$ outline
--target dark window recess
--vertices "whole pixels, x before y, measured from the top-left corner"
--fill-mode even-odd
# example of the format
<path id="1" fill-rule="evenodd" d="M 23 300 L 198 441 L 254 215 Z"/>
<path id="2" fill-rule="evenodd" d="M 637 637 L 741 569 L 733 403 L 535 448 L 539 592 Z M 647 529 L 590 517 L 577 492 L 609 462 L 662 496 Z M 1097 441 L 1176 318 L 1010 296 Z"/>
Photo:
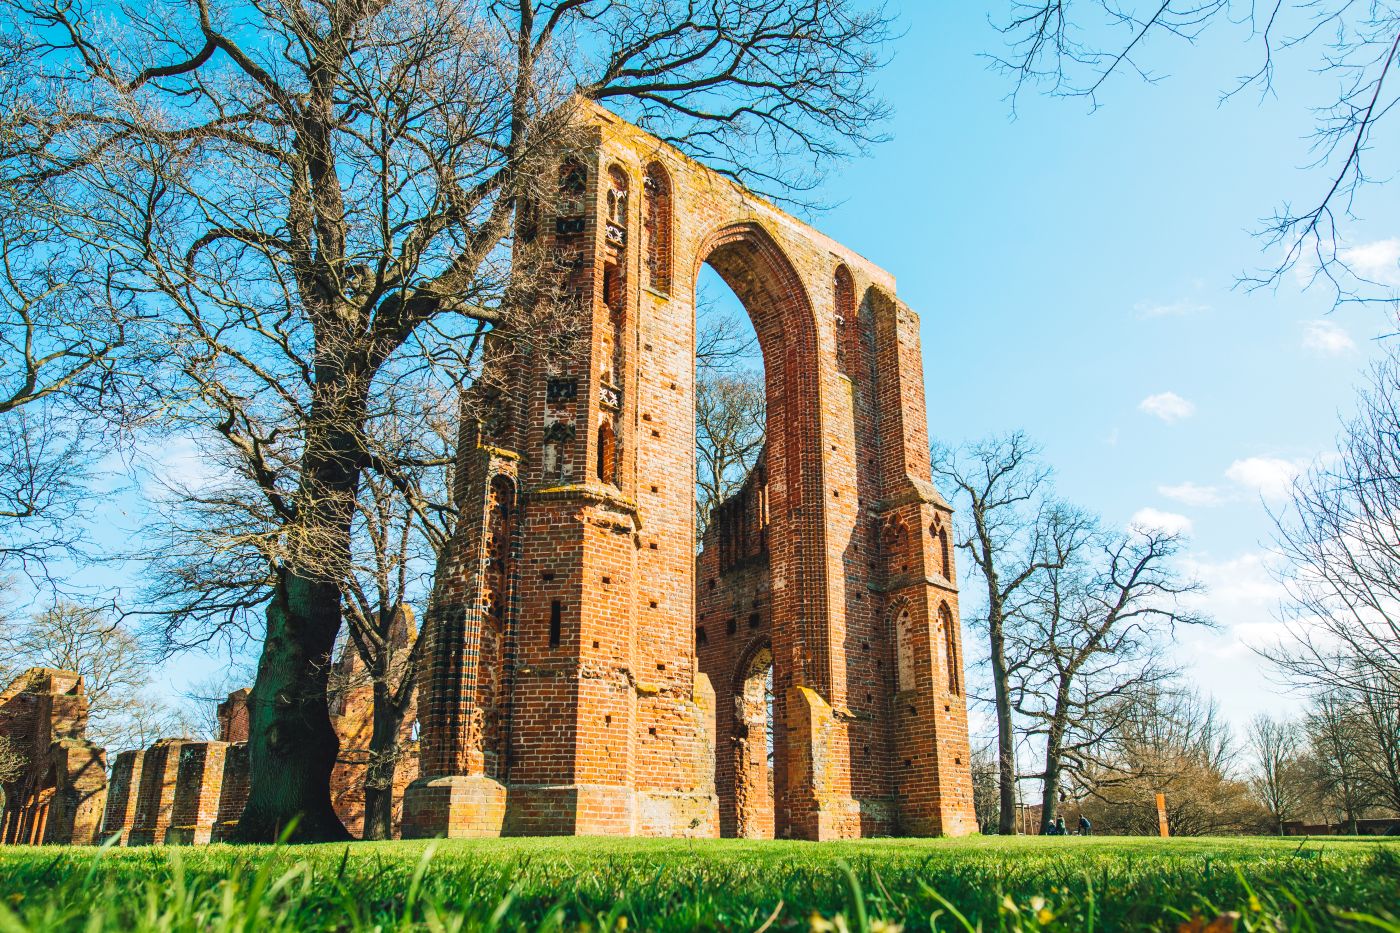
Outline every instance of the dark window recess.
<path id="1" fill-rule="evenodd" d="M 583 233 L 585 228 L 585 218 L 581 217 L 575 217 L 571 218 L 559 218 L 556 222 L 556 233 L 559 235 L 574 235 Z"/>
<path id="2" fill-rule="evenodd" d="M 551 611 L 549 635 L 549 645 L 551 648 L 558 647 L 561 641 L 562 627 L 562 604 L 560 600 L 554 600 L 551 604 Z"/>
<path id="3" fill-rule="evenodd" d="M 756 628 L 760 626 L 761 622 L 761 617 L 759 613 L 752 613 L 748 619 L 748 624 L 750 628 Z"/>
<path id="4" fill-rule="evenodd" d="M 732 618 L 727 621 L 726 627 L 728 634 L 732 635 L 737 632 L 737 619 Z"/>
<path id="5" fill-rule="evenodd" d="M 707 634 L 703 626 L 697 627 L 696 633 L 697 643 L 702 646 L 707 644 L 708 640 Z"/>
<path id="6" fill-rule="evenodd" d="M 550 378 L 547 384 L 547 400 L 551 403 L 568 402 L 575 401 L 578 394 L 578 379 Z"/>

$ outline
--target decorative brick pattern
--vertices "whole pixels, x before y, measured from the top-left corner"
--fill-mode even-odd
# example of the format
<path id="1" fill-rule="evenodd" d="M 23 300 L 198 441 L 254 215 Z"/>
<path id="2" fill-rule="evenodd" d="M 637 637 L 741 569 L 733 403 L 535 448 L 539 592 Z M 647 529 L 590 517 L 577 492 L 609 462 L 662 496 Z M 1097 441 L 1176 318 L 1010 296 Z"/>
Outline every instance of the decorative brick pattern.
<path id="1" fill-rule="evenodd" d="M 881 834 L 957 834 L 974 831 L 954 575 L 944 535 L 950 511 L 931 485 L 917 317 L 895 299 L 891 275 L 601 108 L 579 105 L 591 143 L 561 165 L 557 217 L 522 219 L 521 249 L 553 250 L 584 308 L 585 347 L 568 361 L 489 367 L 484 383 L 515 404 L 490 424 L 465 426 L 457 473 L 461 523 L 438 569 L 441 599 L 426 618 L 420 701 L 423 776 L 405 791 L 404 836 L 523 834 L 774 835 L 816 839 Z M 725 506 L 699 559 L 694 553 L 694 286 L 700 265 L 709 262 L 749 309 L 765 360 L 769 419 L 765 457 L 742 493 Z M 903 617 L 905 638 L 896 652 L 896 619 Z"/>

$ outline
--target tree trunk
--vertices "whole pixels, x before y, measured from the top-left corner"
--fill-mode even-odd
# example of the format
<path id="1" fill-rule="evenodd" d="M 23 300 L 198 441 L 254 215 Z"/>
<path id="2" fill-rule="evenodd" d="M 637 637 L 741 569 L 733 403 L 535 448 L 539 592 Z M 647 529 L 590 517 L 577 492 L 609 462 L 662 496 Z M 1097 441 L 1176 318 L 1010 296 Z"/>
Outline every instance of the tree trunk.
<path id="1" fill-rule="evenodd" d="M 330 720 L 327 691 L 333 649 L 342 622 L 340 576 L 350 568 L 351 522 L 363 462 L 362 437 L 367 414 L 366 380 L 343 368 L 344 360 L 330 355 L 317 369 L 301 469 L 296 518 L 287 531 L 291 551 L 274 587 L 267 613 L 267 630 L 249 705 L 250 796 L 232 838 L 240 842 L 274 842 L 286 834 L 289 842 L 348 841 L 351 837 L 331 804 L 330 780 L 340 746 Z"/>
<path id="2" fill-rule="evenodd" d="M 402 751 L 397 741 L 405 712 L 395 702 L 388 685 L 377 678 L 373 686 L 372 731 L 369 746 L 369 759 L 365 779 L 364 794 L 365 814 L 363 836 L 364 840 L 385 840 L 393 838 L 394 788 L 397 765 Z"/>
<path id="3" fill-rule="evenodd" d="M 1015 741 L 1005 659 L 1005 644 L 1000 607 L 994 603 L 989 615 L 989 637 L 998 730 L 998 779 L 1000 810 L 998 821 L 998 833 L 1003 836 L 1017 833 Z"/>
<path id="4" fill-rule="evenodd" d="M 293 826 L 286 839 L 293 842 L 343 841 L 352 838 L 331 805 L 330 779 L 340 746 L 330 720 L 326 691 L 332 652 L 339 626 L 339 588 L 333 583 L 309 580 L 288 571 L 280 577 L 267 612 L 267 632 L 249 705 L 249 741 L 250 779 L 249 798 L 232 838 L 239 842 L 274 842 Z"/>
<path id="5" fill-rule="evenodd" d="M 1043 780 L 1041 825 L 1053 822 L 1058 814 L 1058 801 L 1063 753 L 1063 744 L 1067 718 L 1067 712 L 1064 708 L 1061 700 L 1057 699 L 1057 705 L 1047 734 Z"/>

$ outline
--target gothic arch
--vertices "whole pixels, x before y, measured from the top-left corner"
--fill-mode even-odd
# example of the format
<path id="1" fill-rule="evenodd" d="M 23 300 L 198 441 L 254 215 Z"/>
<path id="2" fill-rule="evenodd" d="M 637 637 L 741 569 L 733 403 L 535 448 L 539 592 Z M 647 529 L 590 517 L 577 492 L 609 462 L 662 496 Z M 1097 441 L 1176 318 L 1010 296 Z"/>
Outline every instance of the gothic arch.
<path id="1" fill-rule="evenodd" d="M 645 239 L 645 261 L 648 277 L 648 286 L 660 293 L 669 295 L 671 291 L 673 222 L 672 187 L 669 174 L 659 161 L 652 161 L 645 169 L 643 188 L 644 199 L 643 224 Z"/>
<path id="2" fill-rule="evenodd" d="M 961 667 L 957 653 L 957 641 L 954 627 L 955 623 L 949 604 L 945 601 L 940 603 L 938 610 L 938 636 L 941 640 L 940 654 L 946 666 L 946 682 L 948 692 L 955 696 L 961 695 L 960 672 Z"/>
<path id="3" fill-rule="evenodd" d="M 774 598 L 774 652 L 783 684 L 777 688 L 781 705 L 786 687 L 803 683 L 830 697 L 833 683 L 827 631 L 825 484 L 821 418 L 823 398 L 816 317 L 813 303 L 791 260 L 763 224 L 747 221 L 723 225 L 704 238 L 694 256 L 690 282 L 694 282 L 702 264 L 709 263 L 747 308 L 763 355 L 767 399 L 767 468 L 770 484 L 770 554 L 774 575 L 790 582 Z M 794 651 L 795 644 L 804 644 L 804 652 Z"/>

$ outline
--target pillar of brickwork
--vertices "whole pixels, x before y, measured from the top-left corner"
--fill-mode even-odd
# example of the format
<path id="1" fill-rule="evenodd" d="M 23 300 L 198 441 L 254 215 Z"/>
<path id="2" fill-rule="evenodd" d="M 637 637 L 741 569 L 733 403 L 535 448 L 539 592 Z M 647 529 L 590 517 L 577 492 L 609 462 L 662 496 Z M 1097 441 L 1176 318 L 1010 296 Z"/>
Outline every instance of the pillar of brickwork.
<path id="1" fill-rule="evenodd" d="M 216 814 L 210 834 L 210 842 L 223 842 L 231 836 L 242 814 L 248 798 L 250 771 L 247 742 L 240 742 L 228 745 L 224 757 L 224 765 Z"/>
<path id="2" fill-rule="evenodd" d="M 885 610 L 895 654 L 895 689 L 891 714 L 895 727 L 893 772 L 897 779 L 900 830 L 907 835 L 964 835 L 978 829 L 973 808 L 962 651 L 953 550 L 951 510 L 930 482 L 929 450 L 918 317 L 902 303 L 882 298 L 875 307 L 880 349 L 882 444 L 884 497 L 877 507 L 885 574 Z"/>
<path id="3" fill-rule="evenodd" d="M 180 747 L 178 758 L 176 782 L 172 799 L 170 823 L 163 840 L 166 844 L 205 844 L 211 841 L 219 810 L 229 742 L 189 742 Z"/>
<path id="4" fill-rule="evenodd" d="M 188 743 L 178 739 L 162 739 L 144 751 L 141 766 L 141 775 L 134 815 L 128 841 L 131 846 L 164 844 L 172 821 L 176 788 L 178 781 L 181 749 Z"/>
<path id="5" fill-rule="evenodd" d="M 119 753 L 112 767 L 102 830 L 103 838 L 117 836 L 117 845 L 127 845 L 134 818 L 139 789 L 143 759 L 143 750 L 128 750 Z"/>
<path id="6" fill-rule="evenodd" d="M 217 706 L 218 740 L 227 743 L 240 743 L 249 741 L 249 702 L 251 691 L 247 688 L 241 688 L 230 693 L 226 699 Z"/>

